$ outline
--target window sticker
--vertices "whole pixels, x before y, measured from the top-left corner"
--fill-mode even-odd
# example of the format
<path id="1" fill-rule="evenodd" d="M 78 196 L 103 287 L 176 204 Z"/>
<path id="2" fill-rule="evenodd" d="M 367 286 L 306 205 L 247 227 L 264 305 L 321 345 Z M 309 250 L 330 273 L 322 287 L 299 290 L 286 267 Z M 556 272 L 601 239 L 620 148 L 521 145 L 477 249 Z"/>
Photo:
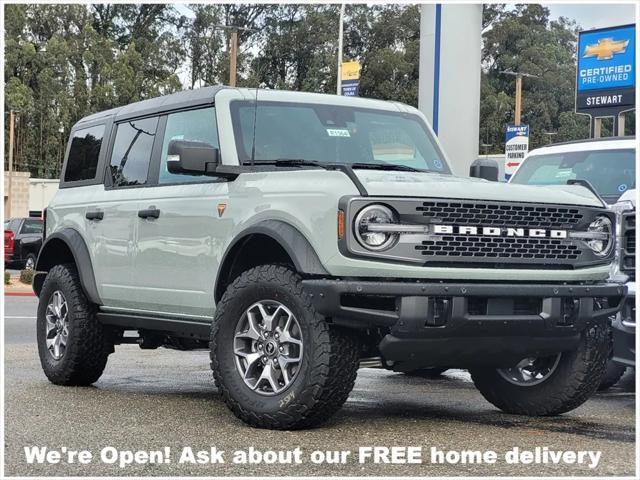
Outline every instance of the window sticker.
<path id="1" fill-rule="evenodd" d="M 443 168 L 443 164 L 441 160 L 436 158 L 433 162 L 436 169 L 440 170 Z"/>
<path id="2" fill-rule="evenodd" d="M 557 178 L 561 178 L 570 177 L 572 174 L 572 170 L 570 169 L 561 169 L 563 170 L 558 170 L 555 176 Z"/>
<path id="3" fill-rule="evenodd" d="M 622 184 L 618 186 L 618 191 L 622 193 L 626 191 L 628 188 L 629 187 L 625 184 Z"/>
<path id="4" fill-rule="evenodd" d="M 350 137 L 350 133 L 348 129 L 326 129 L 328 136 L 333 137 Z"/>

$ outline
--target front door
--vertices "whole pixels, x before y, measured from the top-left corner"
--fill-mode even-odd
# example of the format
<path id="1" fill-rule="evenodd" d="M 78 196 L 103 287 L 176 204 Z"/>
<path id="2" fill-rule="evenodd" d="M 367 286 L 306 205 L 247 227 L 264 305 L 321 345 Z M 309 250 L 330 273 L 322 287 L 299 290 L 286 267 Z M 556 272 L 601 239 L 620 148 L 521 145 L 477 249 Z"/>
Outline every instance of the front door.
<path id="1" fill-rule="evenodd" d="M 158 184 L 140 191 L 141 208 L 154 211 L 154 215 L 138 219 L 138 235 L 134 274 L 137 293 L 136 301 L 140 309 L 189 317 L 211 318 L 214 311 L 213 290 L 220 252 L 232 227 L 232 221 L 219 214 L 218 206 L 226 203 L 228 196 L 228 184 L 223 178 L 172 174 L 167 169 L 167 155 L 168 145 L 171 140 L 188 140 L 205 142 L 219 148 L 215 107 L 207 107 L 169 114 L 161 119 L 162 145 L 158 159 L 154 159 L 154 177 Z"/>

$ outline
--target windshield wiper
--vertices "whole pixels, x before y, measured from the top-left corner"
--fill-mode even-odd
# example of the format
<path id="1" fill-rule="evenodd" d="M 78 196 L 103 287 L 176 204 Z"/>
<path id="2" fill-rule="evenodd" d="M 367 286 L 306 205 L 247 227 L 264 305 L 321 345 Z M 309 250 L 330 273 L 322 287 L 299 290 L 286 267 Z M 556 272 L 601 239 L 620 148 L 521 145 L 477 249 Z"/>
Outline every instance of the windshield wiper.
<path id="1" fill-rule="evenodd" d="M 392 171 L 398 171 L 421 172 L 425 172 L 428 170 L 420 169 L 404 165 L 400 165 L 385 163 L 354 163 L 348 165 L 351 167 L 357 169 L 359 168 L 364 169 L 374 169 Z"/>
<path id="2" fill-rule="evenodd" d="M 309 166 L 318 167 L 322 168 L 327 169 L 327 164 L 311 160 L 302 159 L 284 158 L 279 159 L 257 161 L 252 164 L 257 165 L 271 165 L 287 167 L 289 166 L 293 167 L 300 166 Z M 245 165 L 251 165 L 251 163 L 245 163 Z"/>

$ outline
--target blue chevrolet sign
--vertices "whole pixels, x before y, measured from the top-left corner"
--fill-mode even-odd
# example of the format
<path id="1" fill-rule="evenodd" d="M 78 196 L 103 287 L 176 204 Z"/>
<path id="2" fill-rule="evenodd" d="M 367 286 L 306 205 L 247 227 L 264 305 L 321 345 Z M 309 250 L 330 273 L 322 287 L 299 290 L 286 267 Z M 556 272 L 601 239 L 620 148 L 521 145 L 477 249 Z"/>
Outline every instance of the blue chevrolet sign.
<path id="1" fill-rule="evenodd" d="M 585 113 L 598 114 L 598 110 L 622 110 L 626 108 L 632 108 L 635 103 L 635 81 L 636 71 L 635 56 L 636 46 L 634 25 L 623 26 L 580 32 L 579 36 L 577 56 L 578 60 L 576 86 L 576 111 Z"/>

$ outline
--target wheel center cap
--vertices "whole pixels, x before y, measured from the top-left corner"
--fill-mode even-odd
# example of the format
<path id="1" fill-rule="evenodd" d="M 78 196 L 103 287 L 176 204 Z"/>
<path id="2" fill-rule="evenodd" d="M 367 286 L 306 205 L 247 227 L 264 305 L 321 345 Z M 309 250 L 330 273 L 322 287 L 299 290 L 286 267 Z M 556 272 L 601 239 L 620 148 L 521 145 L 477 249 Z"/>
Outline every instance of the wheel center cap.
<path id="1" fill-rule="evenodd" d="M 272 356 L 277 352 L 277 346 L 275 341 L 271 340 L 270 340 L 265 343 L 265 345 L 264 350 L 267 355 Z"/>

